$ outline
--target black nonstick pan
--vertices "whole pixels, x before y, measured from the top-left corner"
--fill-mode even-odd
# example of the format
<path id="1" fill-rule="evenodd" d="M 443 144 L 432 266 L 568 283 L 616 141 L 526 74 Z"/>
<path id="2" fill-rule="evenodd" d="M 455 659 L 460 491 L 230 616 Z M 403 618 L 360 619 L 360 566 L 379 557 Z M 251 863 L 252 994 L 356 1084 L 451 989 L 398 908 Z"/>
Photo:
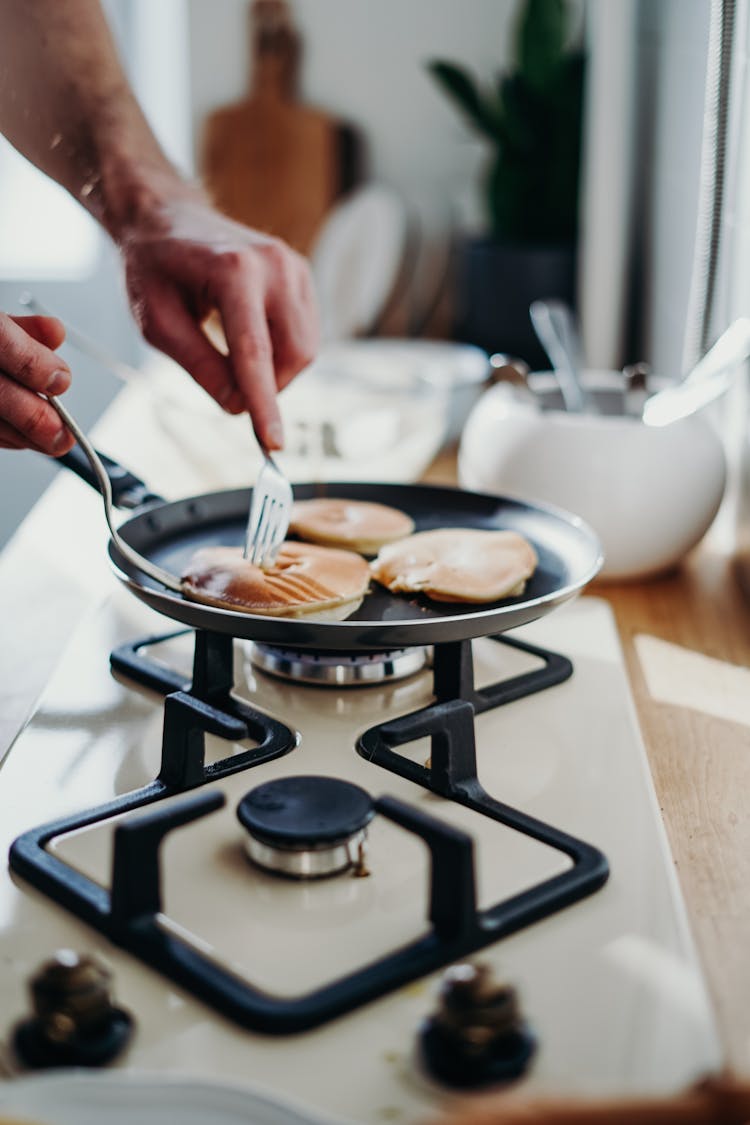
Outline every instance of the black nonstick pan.
<path id="1" fill-rule="evenodd" d="M 415 484 L 333 482 L 326 484 L 303 484 L 294 486 L 295 499 L 328 496 L 380 502 L 401 509 L 414 519 L 417 531 L 443 527 L 462 527 L 515 530 L 526 537 L 538 552 L 539 564 L 522 595 L 483 605 L 435 603 L 422 596 L 393 595 L 374 581 L 358 610 L 344 622 L 325 622 L 248 614 L 201 605 L 167 589 L 125 559 L 111 540 L 108 551 L 117 576 L 137 597 L 166 616 L 190 626 L 287 647 L 333 651 L 390 649 L 460 640 L 499 633 L 540 617 L 576 594 L 597 574 L 603 560 L 599 541 L 591 528 L 576 516 L 552 507 L 452 488 Z M 192 553 L 202 546 L 243 544 L 252 490 L 224 490 L 170 502 L 162 501 L 137 478 L 112 461 L 103 458 L 112 483 L 114 503 L 119 507 L 136 507 L 133 515 L 118 527 L 120 536 L 137 552 L 166 571 L 179 576 Z M 91 484 L 95 484 L 91 469 L 79 446 L 60 460 Z"/>

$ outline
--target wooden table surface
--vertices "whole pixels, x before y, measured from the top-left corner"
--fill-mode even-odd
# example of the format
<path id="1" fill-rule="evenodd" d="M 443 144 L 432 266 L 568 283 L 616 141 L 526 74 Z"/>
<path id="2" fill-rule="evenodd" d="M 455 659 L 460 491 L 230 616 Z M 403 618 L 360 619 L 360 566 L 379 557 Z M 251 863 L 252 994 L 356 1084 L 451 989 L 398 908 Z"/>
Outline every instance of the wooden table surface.
<path id="1" fill-rule="evenodd" d="M 627 583 L 595 582 L 586 591 L 608 600 L 617 622 L 641 730 L 693 931 L 713 1000 L 727 1063 L 737 1074 L 750 1075 L 750 787 L 750 592 L 744 589 L 735 559 L 702 545 L 687 556 L 679 570 L 654 580 Z M 449 453 L 439 457 L 424 476 L 431 483 L 455 483 L 455 458 Z"/>

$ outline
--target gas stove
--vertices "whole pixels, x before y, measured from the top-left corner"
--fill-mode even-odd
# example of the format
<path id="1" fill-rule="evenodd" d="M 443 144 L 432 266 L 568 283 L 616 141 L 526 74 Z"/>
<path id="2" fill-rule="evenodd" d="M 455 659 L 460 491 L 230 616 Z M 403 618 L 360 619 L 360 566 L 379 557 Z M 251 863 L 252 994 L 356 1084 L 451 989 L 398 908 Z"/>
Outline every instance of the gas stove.
<path id="1" fill-rule="evenodd" d="M 2 883 L 3 1008 L 10 1022 L 28 1009 L 24 983 L 51 951 L 64 947 L 105 957 L 112 968 L 117 999 L 134 1017 L 137 1031 L 114 1067 L 238 1080 L 333 1119 L 418 1121 L 445 1105 L 456 1085 L 430 1047 L 439 990 L 479 972 L 513 988 L 529 1047 L 519 1083 L 531 1092 L 666 1092 L 718 1067 L 720 1053 L 640 740 L 613 621 L 604 602 L 584 597 L 509 635 L 418 650 L 350 655 L 295 653 L 190 631 L 165 633 L 165 620 L 121 591 L 81 625 L 33 717 L 2 767 L 3 833 L 15 874 Z"/>

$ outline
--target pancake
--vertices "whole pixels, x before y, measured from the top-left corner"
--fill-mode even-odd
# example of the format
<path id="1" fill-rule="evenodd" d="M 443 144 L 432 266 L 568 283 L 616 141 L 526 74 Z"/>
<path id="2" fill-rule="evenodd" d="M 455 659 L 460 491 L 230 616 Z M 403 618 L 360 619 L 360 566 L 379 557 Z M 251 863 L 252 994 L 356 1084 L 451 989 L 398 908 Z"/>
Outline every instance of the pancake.
<path id="1" fill-rule="evenodd" d="M 216 607 L 266 616 L 293 617 L 320 615 L 321 620 L 340 620 L 356 610 L 368 588 L 370 574 L 367 562 L 356 553 L 295 542 L 285 542 L 281 547 L 274 565 L 265 570 L 244 559 L 240 547 L 205 547 L 194 554 L 182 575 L 182 584 L 185 597 Z"/>
<path id="2" fill-rule="evenodd" d="M 409 535 L 414 529 L 414 522 L 407 514 L 395 508 L 378 503 L 330 497 L 298 501 L 293 504 L 290 531 L 303 540 L 332 547 L 341 547 L 367 555 L 375 555 L 383 546 Z"/>
<path id="3" fill-rule="evenodd" d="M 382 549 L 370 566 L 374 578 L 395 593 L 422 593 L 435 601 L 461 603 L 486 603 L 521 594 L 538 561 L 533 547 L 517 532 L 459 528 L 445 528 L 415 534 Z"/>

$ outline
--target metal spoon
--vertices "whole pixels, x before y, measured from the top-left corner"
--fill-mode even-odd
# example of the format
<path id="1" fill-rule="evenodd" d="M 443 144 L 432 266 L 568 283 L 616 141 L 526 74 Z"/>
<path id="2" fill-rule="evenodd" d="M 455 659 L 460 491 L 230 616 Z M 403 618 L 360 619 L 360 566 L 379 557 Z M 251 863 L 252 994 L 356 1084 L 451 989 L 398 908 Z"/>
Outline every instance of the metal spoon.
<path id="1" fill-rule="evenodd" d="M 566 411 L 573 413 L 598 413 L 597 406 L 582 384 L 579 376 L 581 350 L 572 312 L 564 302 L 557 300 L 537 300 L 532 303 L 529 310 L 531 320 L 538 337 L 548 354 L 556 375 Z"/>
<path id="2" fill-rule="evenodd" d="M 727 390 L 733 380 L 735 368 L 750 356 L 750 318 L 743 317 L 734 321 L 681 383 L 658 392 L 647 400 L 643 409 L 643 421 L 650 426 L 665 426 L 688 416 L 714 400 Z"/>

